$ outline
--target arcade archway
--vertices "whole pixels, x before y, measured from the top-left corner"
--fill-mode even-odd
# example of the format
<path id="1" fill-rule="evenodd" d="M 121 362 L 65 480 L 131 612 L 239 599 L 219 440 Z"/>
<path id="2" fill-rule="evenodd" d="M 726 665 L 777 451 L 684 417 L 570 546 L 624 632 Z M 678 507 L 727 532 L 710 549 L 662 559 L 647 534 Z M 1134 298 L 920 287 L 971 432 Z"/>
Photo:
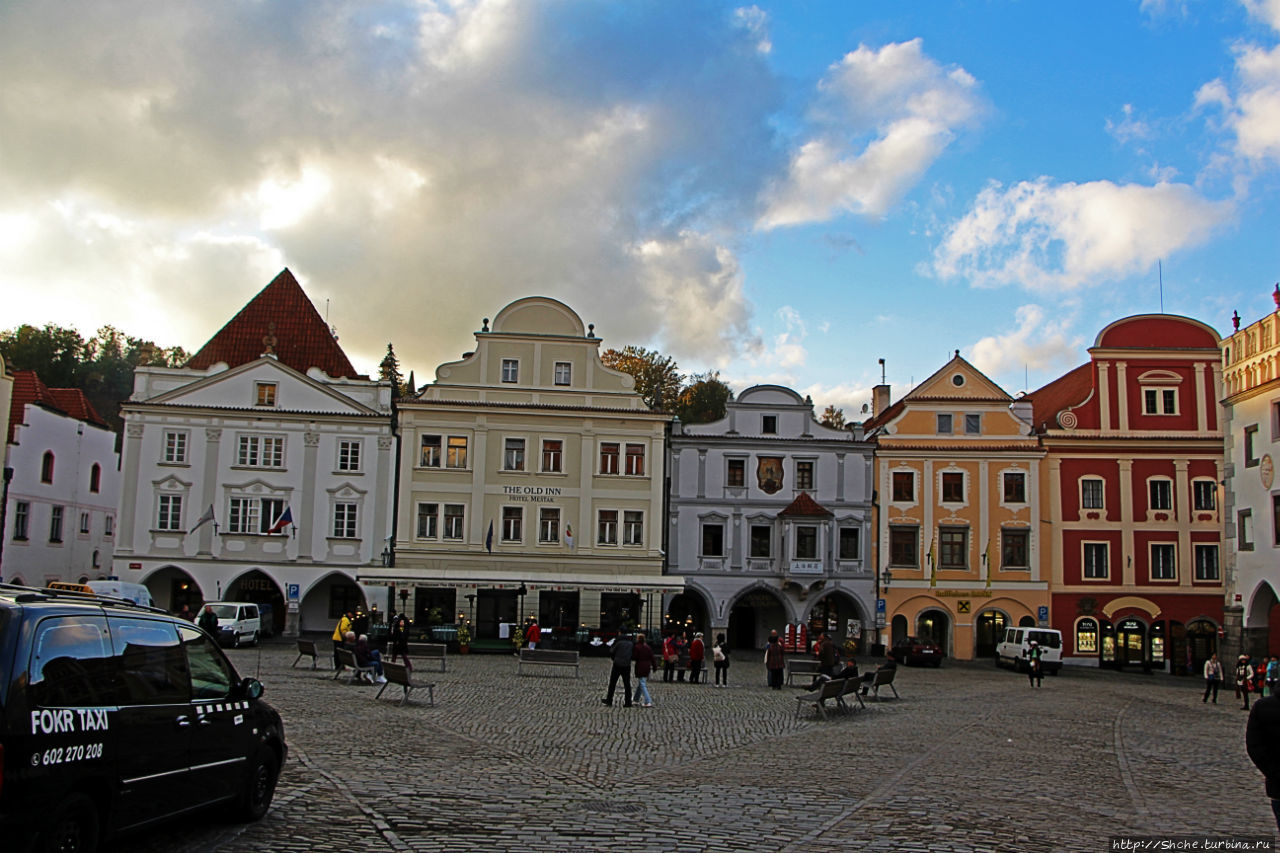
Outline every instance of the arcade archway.
<path id="1" fill-rule="evenodd" d="M 155 606 L 177 614 L 185 604 L 192 613 L 198 613 L 204 601 L 215 601 L 215 594 L 212 589 L 205 593 L 193 576 L 177 566 L 165 566 L 147 576 L 143 582 L 150 592 Z"/>
<path id="2" fill-rule="evenodd" d="M 770 630 L 777 630 L 781 634 L 789 620 L 787 609 L 777 594 L 764 587 L 755 587 L 744 592 L 734 601 L 730 611 L 727 640 L 733 649 L 761 649 L 766 645 Z"/>
<path id="3" fill-rule="evenodd" d="M 261 615 L 262 635 L 268 637 L 280 634 L 283 630 L 286 616 L 283 593 L 273 579 L 260 570 L 252 570 L 240 576 L 227 585 L 224 595 L 228 601 L 242 601 L 257 604 Z"/>
<path id="4" fill-rule="evenodd" d="M 976 659 L 994 658 L 997 646 L 1010 622 L 1008 615 L 999 610 L 987 609 L 980 613 L 975 621 L 975 628 L 974 632 L 975 644 L 974 654 Z"/>

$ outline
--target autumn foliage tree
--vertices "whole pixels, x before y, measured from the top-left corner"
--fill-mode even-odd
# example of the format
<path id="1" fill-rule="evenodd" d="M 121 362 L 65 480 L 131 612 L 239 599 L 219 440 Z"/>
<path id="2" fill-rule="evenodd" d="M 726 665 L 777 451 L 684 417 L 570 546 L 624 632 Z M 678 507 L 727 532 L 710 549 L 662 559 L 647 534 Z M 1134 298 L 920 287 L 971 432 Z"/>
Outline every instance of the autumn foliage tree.
<path id="1" fill-rule="evenodd" d="M 833 405 L 828 405 L 819 418 L 819 422 L 826 426 L 837 429 L 843 429 L 846 425 L 844 410 Z"/>
<path id="2" fill-rule="evenodd" d="M 610 349 L 603 352 L 600 357 L 606 366 L 628 373 L 635 378 L 637 391 L 650 408 L 673 412 L 685 423 L 706 423 L 725 417 L 725 404 L 733 397 L 730 387 L 719 378 L 718 371 L 684 377 L 680 372 L 674 359 L 657 351 L 627 345 L 622 350 Z"/>

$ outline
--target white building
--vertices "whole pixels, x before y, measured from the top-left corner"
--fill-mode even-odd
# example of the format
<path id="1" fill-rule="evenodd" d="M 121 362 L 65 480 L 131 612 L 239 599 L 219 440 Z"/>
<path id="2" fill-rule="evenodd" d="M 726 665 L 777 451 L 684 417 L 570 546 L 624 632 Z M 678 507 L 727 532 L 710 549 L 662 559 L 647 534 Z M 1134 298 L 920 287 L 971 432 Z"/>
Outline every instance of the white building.
<path id="1" fill-rule="evenodd" d="M 667 607 L 670 619 L 714 635 L 724 630 L 734 648 L 761 647 L 771 630 L 796 622 L 831 633 L 838 644 L 850 638 L 869 643 L 874 635 L 874 578 L 869 537 L 872 514 L 872 446 L 862 440 L 860 428 L 832 429 L 815 420 L 812 401 L 785 387 L 767 385 L 748 388 L 726 406 L 726 418 L 706 425 L 674 426 L 671 437 L 669 570 L 684 577 L 687 590 Z"/>
<path id="2" fill-rule="evenodd" d="M 33 370 L 19 370 L 12 373 L 12 399 L 8 414 L 6 469 L 11 472 L 4 515 L 3 550 L 0 554 L 0 578 L 41 587 L 51 581 L 80 581 L 108 576 L 115 533 L 118 468 L 116 437 L 79 389 L 47 388 Z"/>
<path id="3" fill-rule="evenodd" d="M 248 600 L 271 606 L 275 631 L 328 630 L 343 611 L 385 603 L 370 600 L 355 581 L 358 570 L 381 561 L 388 544 L 395 450 L 391 426 L 391 387 L 358 375 L 291 273 L 285 269 L 182 368 L 143 367 L 136 370 L 134 394 L 122 409 L 125 421 L 119 529 L 114 571 L 122 580 L 146 583 L 160 607 L 196 606 L 203 600 Z"/>

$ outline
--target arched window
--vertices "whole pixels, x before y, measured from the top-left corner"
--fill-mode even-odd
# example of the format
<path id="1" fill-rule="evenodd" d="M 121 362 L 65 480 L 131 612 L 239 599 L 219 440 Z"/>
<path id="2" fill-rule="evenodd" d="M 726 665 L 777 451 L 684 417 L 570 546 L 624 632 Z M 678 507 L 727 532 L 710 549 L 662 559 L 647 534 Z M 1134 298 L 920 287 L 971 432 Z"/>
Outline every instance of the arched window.
<path id="1" fill-rule="evenodd" d="M 91 492 L 98 493 L 100 490 L 101 468 L 99 464 L 95 463 L 91 468 L 89 482 L 89 488 Z"/>
<path id="2" fill-rule="evenodd" d="M 42 459 L 41 474 L 41 482 L 46 483 L 52 483 L 54 472 L 54 454 L 50 451 L 46 451 L 43 455 Z"/>

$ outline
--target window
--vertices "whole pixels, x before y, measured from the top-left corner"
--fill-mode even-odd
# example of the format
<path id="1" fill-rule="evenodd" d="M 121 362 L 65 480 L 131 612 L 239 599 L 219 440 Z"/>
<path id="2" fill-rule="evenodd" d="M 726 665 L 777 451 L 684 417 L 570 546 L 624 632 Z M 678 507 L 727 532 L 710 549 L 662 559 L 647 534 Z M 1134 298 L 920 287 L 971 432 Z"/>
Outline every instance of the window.
<path id="1" fill-rule="evenodd" d="M 1244 428 L 1244 449 L 1245 463 L 1246 467 L 1254 467 L 1259 465 L 1260 461 L 1257 450 L 1257 439 L 1258 427 L 1256 424 Z"/>
<path id="2" fill-rule="evenodd" d="M 701 533 L 701 555 L 707 557 L 724 557 L 724 526 L 720 523 L 703 523 Z"/>
<path id="3" fill-rule="evenodd" d="M 1156 543 L 1151 545 L 1151 580 L 1175 580 L 1177 575 L 1175 557 L 1176 552 L 1175 545 L 1171 543 Z"/>
<path id="4" fill-rule="evenodd" d="M 1029 537 L 1030 531 L 1005 529 L 1001 533 L 1001 569 L 1022 569 L 1029 568 Z"/>
<path id="5" fill-rule="evenodd" d="M 619 471 L 619 461 L 620 447 L 618 443 L 614 442 L 605 442 L 600 444 L 600 474 L 617 474 Z"/>
<path id="6" fill-rule="evenodd" d="M 971 435 L 981 434 L 981 414 L 964 414 L 965 424 L 965 433 Z"/>
<path id="7" fill-rule="evenodd" d="M 1083 576 L 1087 579 L 1107 579 L 1109 575 L 1109 543 L 1083 543 Z"/>
<path id="8" fill-rule="evenodd" d="M 1091 618 L 1083 618 L 1078 621 L 1076 626 L 1075 643 L 1077 653 L 1088 654 L 1096 654 L 1098 650 L 1098 622 Z"/>
<path id="9" fill-rule="evenodd" d="M 814 490 L 814 461 L 796 461 L 796 488 L 802 490 Z"/>
<path id="10" fill-rule="evenodd" d="M 597 543 L 604 545 L 617 545 L 618 528 L 618 514 L 616 510 L 600 510 L 598 514 L 598 530 Z"/>
<path id="11" fill-rule="evenodd" d="M 919 563 L 918 546 L 918 526 L 898 526 L 890 525 L 890 557 L 891 565 L 897 566 L 918 567 Z"/>
<path id="12" fill-rule="evenodd" d="M 745 459 L 727 459 L 726 485 L 730 487 L 743 487 L 745 484 Z"/>
<path id="13" fill-rule="evenodd" d="M 181 530 L 181 515 L 183 498 L 179 495 L 159 495 L 158 505 L 157 529 L 164 531 L 176 531 Z"/>
<path id="14" fill-rule="evenodd" d="M 1195 565 L 1194 570 L 1194 579 L 1200 581 L 1216 581 L 1220 579 L 1218 545 L 1202 545 L 1196 544 L 1194 548 Z"/>
<path id="15" fill-rule="evenodd" d="M 47 451 L 42 455 L 41 472 L 41 482 L 46 483 L 52 483 L 54 475 L 54 455 L 51 451 Z"/>
<path id="16" fill-rule="evenodd" d="M 172 705 L 189 701 L 190 687 L 186 656 L 179 641 L 178 633 L 172 624 L 153 620 L 108 618 L 113 649 L 120 669 L 120 683 L 126 694 L 121 697 L 121 704 L 136 705 Z"/>
<path id="17" fill-rule="evenodd" d="M 799 560 L 815 560 L 818 555 L 818 529 L 814 526 L 796 526 L 795 531 L 795 558 Z"/>
<path id="18" fill-rule="evenodd" d="M 445 504 L 443 518 L 444 522 L 443 539 L 460 540 L 464 538 L 464 519 L 465 509 L 464 505 L 450 504 Z"/>
<path id="19" fill-rule="evenodd" d="M 27 541 L 29 536 L 30 504 L 26 501 L 16 501 L 14 507 L 14 525 L 12 538 L 16 541 Z"/>
<path id="20" fill-rule="evenodd" d="M 507 506 L 502 510 L 501 539 L 506 542 L 518 542 L 522 540 L 523 515 L 523 508 Z"/>
<path id="21" fill-rule="evenodd" d="M 964 474 L 959 472 L 948 472 L 942 474 L 942 502 L 957 503 L 964 501 Z"/>
<path id="22" fill-rule="evenodd" d="M 953 431 L 953 418 L 952 414 L 946 413 L 938 413 L 936 417 L 937 434 L 951 434 Z"/>
<path id="23" fill-rule="evenodd" d="M 762 415 L 762 434 L 777 434 L 777 415 Z"/>
<path id="24" fill-rule="evenodd" d="M 1177 414 L 1177 388 L 1152 388 L 1143 388 L 1143 413 L 1149 415 L 1172 415 Z"/>
<path id="25" fill-rule="evenodd" d="M 502 359 L 501 366 L 501 381 L 504 383 L 516 383 L 518 380 L 518 366 L 519 364 L 517 359 Z"/>
<path id="26" fill-rule="evenodd" d="M 269 533 L 283 514 L 285 507 L 283 499 L 271 498 L 246 498 L 232 497 L 229 502 L 228 520 L 227 527 L 229 533 L 242 534 L 264 534 Z"/>
<path id="27" fill-rule="evenodd" d="M 114 528 L 114 517 L 108 514 L 104 518 L 104 537 L 109 538 L 113 536 Z"/>
<path id="28" fill-rule="evenodd" d="M 1273 538 L 1273 544 L 1280 547 L 1280 495 L 1272 495 L 1272 502 Z"/>
<path id="29" fill-rule="evenodd" d="M 81 512 L 79 516 L 79 533 L 83 535 L 88 535 L 90 532 L 90 514 L 87 512 Z"/>
<path id="30" fill-rule="evenodd" d="M 892 488 L 892 501 L 897 502 L 914 502 L 914 472 L 893 472 L 891 476 Z"/>
<path id="31" fill-rule="evenodd" d="M 337 470 L 344 472 L 359 472 L 361 465 L 361 444 L 359 440 L 343 439 L 338 441 L 338 461 Z"/>
<path id="32" fill-rule="evenodd" d="M 1168 511 L 1172 509 L 1172 481 L 1165 479 L 1153 479 L 1149 480 L 1150 509 Z"/>
<path id="33" fill-rule="evenodd" d="M 350 502 L 338 502 L 334 504 L 333 523 L 333 538 L 357 539 L 357 504 Z"/>
<path id="34" fill-rule="evenodd" d="M 188 434 L 184 431 L 165 431 L 164 436 L 163 462 L 169 464 L 185 464 L 187 460 L 187 442 Z"/>
<path id="35" fill-rule="evenodd" d="M 422 435 L 419 467 L 441 467 L 441 447 L 442 439 L 440 435 Z"/>
<path id="36" fill-rule="evenodd" d="M 1280 402 L 1273 402 L 1271 405 L 1271 438 L 1273 442 L 1280 441 Z"/>
<path id="37" fill-rule="evenodd" d="M 560 541 L 560 508 L 542 507 L 539 511 L 539 542 L 552 544 Z"/>
<path id="38" fill-rule="evenodd" d="M 29 673 L 29 700 L 32 708 L 96 707 L 118 705 L 122 697 L 117 694 L 116 665 L 105 620 L 102 616 L 78 615 L 47 618 L 38 622 Z"/>
<path id="39" fill-rule="evenodd" d="M 772 527 L 768 525 L 751 525 L 750 530 L 749 556 L 753 558 L 770 558 L 772 554 Z"/>
<path id="40" fill-rule="evenodd" d="M 1081 491 L 1081 506 L 1085 509 L 1104 509 L 1104 480 L 1094 478 L 1087 478 L 1080 481 Z"/>
<path id="41" fill-rule="evenodd" d="M 91 467 L 89 481 L 89 489 L 91 493 L 99 493 L 101 482 L 101 466 L 95 462 Z"/>
<path id="42" fill-rule="evenodd" d="M 523 471 L 525 467 L 525 440 L 521 438 L 506 438 L 504 445 L 503 469 L 509 471 Z"/>
<path id="43" fill-rule="evenodd" d="M 1192 482 L 1193 498 L 1193 506 L 1196 511 L 1212 511 L 1216 509 L 1216 483 L 1211 480 L 1196 480 Z"/>
<path id="44" fill-rule="evenodd" d="M 968 547 L 968 538 L 969 530 L 965 527 L 939 527 L 940 548 L 939 555 L 939 568 L 946 569 L 967 569 Z"/>
<path id="45" fill-rule="evenodd" d="M 643 511 L 624 511 L 623 516 L 623 545 L 643 545 Z"/>
<path id="46" fill-rule="evenodd" d="M 556 362 L 554 366 L 554 384 L 558 386 L 567 386 L 571 385 L 572 366 L 570 362 Z"/>
<path id="47" fill-rule="evenodd" d="M 276 404 L 276 397 L 277 387 L 276 383 L 259 382 L 255 383 L 256 395 L 256 406 L 265 407 L 274 407 Z"/>
<path id="48" fill-rule="evenodd" d="M 193 700 L 212 700 L 228 698 L 231 694 L 233 674 L 228 668 L 224 656 L 218 652 L 216 643 L 202 632 L 191 626 L 181 625 L 179 631 L 186 654 L 191 684 L 191 695 Z"/>
<path id="49" fill-rule="evenodd" d="M 1252 513 L 1251 509 L 1243 509 L 1238 511 L 1237 522 L 1237 549 L 1243 551 L 1254 551 L 1254 543 Z"/>
<path id="50" fill-rule="evenodd" d="M 284 464 L 284 436 L 240 435 L 238 441 L 238 448 L 237 465 L 246 467 L 282 468 Z"/>
<path id="51" fill-rule="evenodd" d="M 861 560 L 860 541 L 860 530 L 856 527 L 840 527 L 839 532 L 839 560 Z"/>
<path id="52" fill-rule="evenodd" d="M 416 536 L 420 539 L 438 539 L 438 519 L 439 505 L 435 503 L 417 503 L 417 523 Z"/>
<path id="53" fill-rule="evenodd" d="M 625 460 L 626 466 L 625 471 L 626 475 L 639 476 L 645 475 L 645 447 L 641 444 L 627 444 Z"/>
<path id="54" fill-rule="evenodd" d="M 563 440 L 549 440 L 542 441 L 542 471 L 549 473 L 562 473 Z"/>
<path id="55" fill-rule="evenodd" d="M 445 464 L 447 468 L 464 469 L 468 467 L 468 439 L 464 436 L 449 436 L 447 443 Z"/>
<path id="56" fill-rule="evenodd" d="M 51 508 L 51 512 L 49 534 L 49 542 L 54 543 L 58 543 L 62 542 L 62 534 L 64 507 L 56 505 Z"/>
<path id="57" fill-rule="evenodd" d="M 1004 503 L 1026 503 L 1026 474 L 1021 472 L 1005 472 L 1003 476 Z"/>

